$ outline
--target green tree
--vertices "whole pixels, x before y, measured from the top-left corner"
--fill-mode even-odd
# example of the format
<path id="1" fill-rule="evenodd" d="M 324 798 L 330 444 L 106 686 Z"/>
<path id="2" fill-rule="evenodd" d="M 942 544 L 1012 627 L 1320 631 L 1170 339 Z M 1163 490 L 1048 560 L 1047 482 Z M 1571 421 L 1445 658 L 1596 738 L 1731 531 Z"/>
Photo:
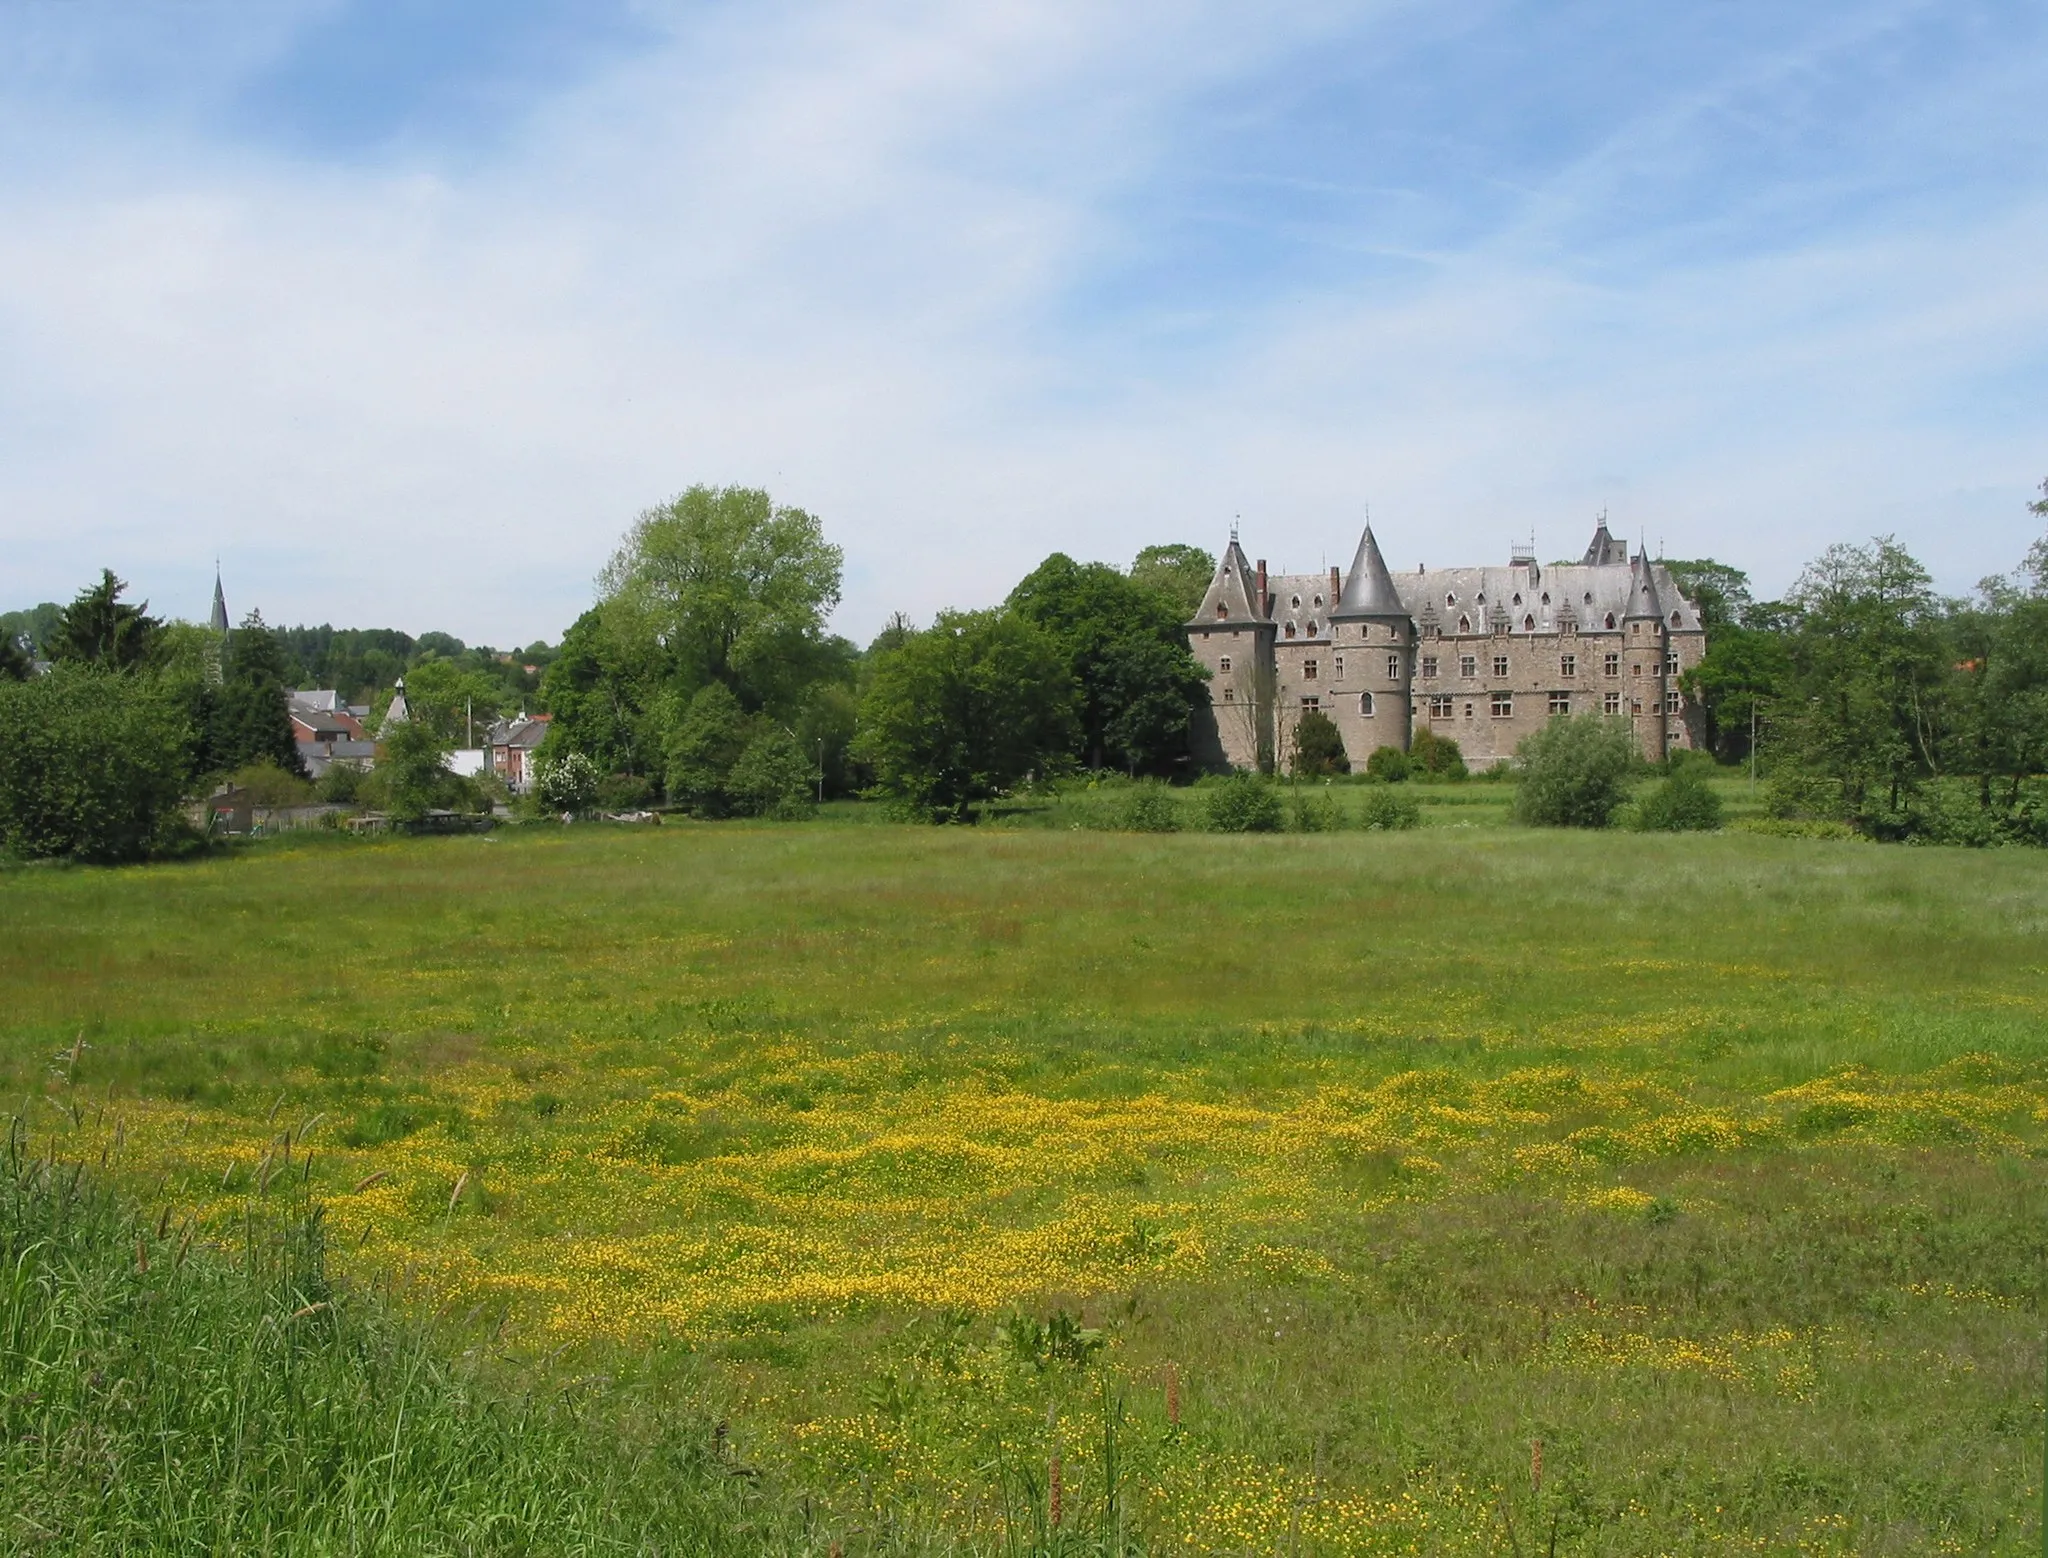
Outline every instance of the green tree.
<path id="1" fill-rule="evenodd" d="M 1417 770 L 1433 779 L 1461 780 L 1467 777 L 1467 769 L 1460 747 L 1454 739 L 1439 736 L 1426 725 L 1416 730 L 1411 741 L 1408 756 L 1411 773 Z"/>
<path id="2" fill-rule="evenodd" d="M 1138 553 L 1130 571 L 1130 578 L 1140 586 L 1153 590 L 1169 603 L 1181 622 L 1191 619 L 1198 609 L 1216 570 L 1216 560 L 1201 548 L 1184 544 L 1147 546 Z"/>
<path id="3" fill-rule="evenodd" d="M 794 732 L 770 722 L 759 730 L 732 766 L 726 783 L 733 809 L 743 815 L 795 820 L 812 815 L 816 772 Z"/>
<path id="4" fill-rule="evenodd" d="M 1793 667 L 1784 634 L 1729 625 L 1709 634 L 1704 660 L 1680 674 L 1680 687 L 1703 712 L 1703 737 L 1707 748 L 1724 761 L 1738 762 L 1749 754 L 1751 732 L 1785 696 Z"/>
<path id="5" fill-rule="evenodd" d="M 1670 561 L 1663 564 L 1686 598 L 1698 607 L 1702 624 L 1711 647 L 1716 634 L 1727 628 L 1744 626 L 1754 605 L 1748 577 L 1744 571 L 1710 559 Z"/>
<path id="6" fill-rule="evenodd" d="M 1803 792 L 1822 808 L 1870 830 L 1890 827 L 1933 762 L 1938 733 L 1937 713 L 1948 670 L 1940 608 L 1926 570 L 1888 536 L 1867 547 L 1833 546 L 1804 571 L 1792 597 L 1798 620 L 1788 644 L 1792 666 L 1788 695 L 1772 729 L 1771 750 L 1776 761 L 1807 783 Z"/>
<path id="7" fill-rule="evenodd" d="M 258 612 L 251 612 L 229 636 L 221 667 L 221 680 L 200 702 L 205 711 L 199 766 L 202 772 L 223 773 L 254 763 L 268 763 L 288 774 L 304 778 L 305 770 L 297 749 L 289 709 L 286 658 L 281 646 Z"/>
<path id="8" fill-rule="evenodd" d="M 1167 773 L 1186 759 L 1193 712 L 1206 697 L 1206 674 L 1187 648 L 1181 616 L 1171 600 L 1102 564 L 1081 564 L 1055 553 L 1016 586 L 1008 600 L 1009 609 L 1043 629 L 1060 648 L 1076 689 L 1077 760 L 1089 767 L 1115 766 L 1132 772 Z"/>
<path id="9" fill-rule="evenodd" d="M 384 732 L 377 772 L 391 819 L 408 826 L 422 821 L 432 809 L 445 805 L 450 797 L 452 775 L 444 765 L 450 746 L 429 721 L 406 719 Z"/>
<path id="10" fill-rule="evenodd" d="M 731 773 L 752 739 L 753 726 L 733 691 L 720 681 L 701 687 L 669 734 L 666 755 L 666 787 L 669 798 L 706 817 L 724 816 L 732 809 Z"/>
<path id="11" fill-rule="evenodd" d="M 1413 770 L 1419 766 L 1407 753 L 1395 746 L 1382 746 L 1373 750 L 1366 761 L 1365 772 L 1370 778 L 1388 783 L 1402 782 L 1409 779 Z"/>
<path id="12" fill-rule="evenodd" d="M 795 709 L 805 688 L 826 673 L 836 657 L 824 631 L 827 615 L 839 600 L 844 555 L 825 539 L 820 521 L 802 510 L 776 505 L 764 490 L 700 485 L 641 515 L 600 577 L 601 604 L 615 633 L 645 663 L 660 663 L 667 678 L 690 692 L 712 681 L 724 684 L 749 708 Z"/>
<path id="13" fill-rule="evenodd" d="M 427 720 L 450 746 L 469 746 L 498 717 L 505 694 L 504 684 L 479 668 L 429 650 L 409 667 L 405 676 L 407 702 L 411 718 Z M 438 635 L 424 635 L 421 644 Z"/>
<path id="14" fill-rule="evenodd" d="M 594 764 L 583 754 L 571 751 L 554 760 L 540 762 L 537 769 L 535 791 L 539 804 L 549 812 L 576 814 L 587 812 L 597 800 L 600 777 Z"/>
<path id="15" fill-rule="evenodd" d="M 0 634 L 0 680 L 26 681 L 33 674 L 33 665 L 22 640 L 12 633 Z"/>
<path id="16" fill-rule="evenodd" d="M 147 614 L 147 601 L 137 606 L 119 599 L 128 586 L 109 570 L 103 570 L 100 582 L 82 591 L 64 611 L 47 646 L 51 660 L 96 666 L 115 671 L 130 671 L 149 665 L 163 624 Z"/>
<path id="17" fill-rule="evenodd" d="M 173 822 L 187 776 L 193 733 L 180 700 L 151 678 L 121 675 L 103 666 L 60 663 L 50 675 L 19 682 L 0 682 L 0 849 L 21 857 L 67 856 L 91 863 L 141 859 L 162 841 Z"/>
<path id="18" fill-rule="evenodd" d="M 1645 831 L 1711 831 L 1720 827 L 1722 819 L 1722 802 L 1697 766 L 1681 765 L 1639 799 L 1635 809 L 1635 827 Z"/>
<path id="19" fill-rule="evenodd" d="M 564 636 L 561 648 L 542 676 L 541 699 L 554 715 L 542 755 L 547 758 L 569 750 L 583 753 L 604 773 L 659 774 L 661 767 L 660 745 L 647 740 L 642 681 L 625 666 L 607 630 L 602 608 L 594 608 L 581 615 Z"/>
<path id="20" fill-rule="evenodd" d="M 32 659 L 47 658 L 46 646 L 54 636 L 63 615 L 63 608 L 52 602 L 44 602 L 25 610 L 0 612 L 0 638 L 17 642 Z"/>
<path id="21" fill-rule="evenodd" d="M 1319 777 L 1350 772 L 1350 766 L 1341 735 L 1333 721 L 1319 710 L 1312 709 L 1303 713 L 1297 723 L 1293 745 L 1292 770 L 1297 777 Z"/>
<path id="22" fill-rule="evenodd" d="M 1514 807 L 1517 820 L 1530 825 L 1605 828 L 1626 796 L 1626 779 L 1640 758 L 1627 721 L 1589 714 L 1552 720 L 1518 744 L 1515 760 L 1518 776 Z"/>
<path id="23" fill-rule="evenodd" d="M 966 820 L 972 805 L 1000 794 L 1033 771 L 1050 771 L 1065 762 L 1074 734 L 1072 679 L 1059 644 L 1025 615 L 1009 610 L 941 614 L 930 629 L 909 635 L 877 658 L 862 699 L 856 755 L 871 767 L 879 789 L 935 819 Z"/>

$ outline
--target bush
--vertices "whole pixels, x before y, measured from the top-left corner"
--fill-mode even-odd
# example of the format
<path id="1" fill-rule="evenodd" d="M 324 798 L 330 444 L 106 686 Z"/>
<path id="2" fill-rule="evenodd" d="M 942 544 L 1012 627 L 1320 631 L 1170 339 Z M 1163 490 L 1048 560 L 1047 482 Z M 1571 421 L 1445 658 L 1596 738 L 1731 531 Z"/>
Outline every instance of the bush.
<path id="1" fill-rule="evenodd" d="M 177 702 L 150 678 L 62 665 L 50 674 L 23 682 L 0 681 L 0 850 L 22 857 L 69 857 L 93 863 L 140 859 L 161 844 L 171 832 L 192 756 L 193 731 Z"/>
<path id="2" fill-rule="evenodd" d="M 569 751 L 541 765 L 536 775 L 535 794 L 542 808 L 551 813 L 580 813 L 590 810 L 596 801 L 599 779 L 596 766 L 580 752 Z"/>
<path id="3" fill-rule="evenodd" d="M 251 804 L 266 807 L 284 807 L 308 804 L 314 797 L 314 786 L 296 775 L 288 773 L 272 762 L 265 760 L 246 764 L 225 777 L 227 784 L 247 791 Z"/>
<path id="4" fill-rule="evenodd" d="M 1710 787 L 1698 765 L 1676 766 L 1669 777 L 1651 789 L 1635 803 L 1634 826 L 1646 831 L 1714 831 L 1722 825 L 1722 805 L 1720 796 Z"/>
<path id="5" fill-rule="evenodd" d="M 365 770 L 351 762 L 332 762 L 316 783 L 316 792 L 319 799 L 333 804 L 348 805 L 357 803 L 361 796 L 366 776 Z"/>
<path id="6" fill-rule="evenodd" d="M 1178 832 L 1181 827 L 1180 809 L 1165 783 L 1141 783 L 1134 787 L 1120 810 L 1118 826 L 1127 831 L 1154 833 Z"/>
<path id="7" fill-rule="evenodd" d="M 1254 773 L 1235 773 L 1208 787 L 1204 805 L 1206 825 L 1210 831 L 1225 833 L 1268 832 L 1280 831 L 1283 819 L 1282 803 L 1273 785 Z"/>
<path id="8" fill-rule="evenodd" d="M 1433 779 L 1446 780 L 1463 780 L 1469 775 L 1458 743 L 1454 739 L 1438 736 L 1426 726 L 1414 733 L 1407 756 L 1411 773 L 1418 771 Z"/>
<path id="9" fill-rule="evenodd" d="M 1398 831 L 1412 829 L 1420 825 L 1422 809 L 1413 796 L 1386 786 L 1372 786 L 1366 791 L 1361 809 L 1360 825 L 1370 830 Z"/>
<path id="10" fill-rule="evenodd" d="M 1526 824 L 1599 828 L 1608 826 L 1625 797 L 1625 782 L 1638 757 L 1634 736 L 1627 722 L 1591 714 L 1555 719 L 1520 743 L 1515 759 L 1520 781 L 1513 805 L 1516 819 Z"/>
<path id="11" fill-rule="evenodd" d="M 732 766 L 725 784 L 731 808 L 742 815 L 774 817 L 783 820 L 800 820 L 813 814 L 816 772 L 794 735 L 779 726 L 770 725 L 752 740 Z"/>
<path id="12" fill-rule="evenodd" d="M 1409 754 L 1396 747 L 1383 746 L 1374 750 L 1367 759 L 1365 771 L 1369 778 L 1387 783 L 1405 782 L 1410 776 L 1412 765 Z"/>
<path id="13" fill-rule="evenodd" d="M 640 774 L 614 773 L 600 778 L 595 791 L 595 805 L 599 810 L 611 812 L 633 811 L 644 808 L 655 799 L 654 788 L 650 780 Z"/>
<path id="14" fill-rule="evenodd" d="M 1287 805 L 1287 824 L 1289 831 L 1306 833 L 1337 831 L 1343 824 L 1343 815 L 1333 798 L 1319 789 L 1307 789 L 1296 786 L 1290 788 Z"/>
<path id="15" fill-rule="evenodd" d="M 1319 710 L 1312 709 L 1302 714 L 1296 726 L 1292 770 L 1297 777 L 1322 777 L 1350 772 L 1350 765 L 1339 731 L 1333 722 Z"/>

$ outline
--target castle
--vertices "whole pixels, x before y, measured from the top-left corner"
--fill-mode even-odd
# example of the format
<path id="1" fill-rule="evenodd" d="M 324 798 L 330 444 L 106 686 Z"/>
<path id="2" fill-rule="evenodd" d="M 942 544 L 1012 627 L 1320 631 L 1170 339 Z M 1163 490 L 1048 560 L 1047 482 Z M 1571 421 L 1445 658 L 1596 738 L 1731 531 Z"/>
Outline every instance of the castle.
<path id="1" fill-rule="evenodd" d="M 1685 598 L 1666 567 L 1617 543 L 1603 519 L 1579 564 L 1539 565 L 1532 551 L 1516 554 L 1508 566 L 1389 572 L 1368 523 L 1348 573 L 1269 575 L 1262 559 L 1253 570 L 1234 534 L 1187 632 L 1192 652 L 1211 673 L 1209 705 L 1194 734 L 1196 760 L 1215 768 L 1289 764 L 1296 725 L 1304 712 L 1317 709 L 1335 722 L 1354 770 L 1381 746 L 1407 750 L 1420 728 L 1456 740 L 1468 764 L 1482 769 L 1510 758 L 1520 740 L 1556 716 L 1590 712 L 1629 720 L 1645 758 L 1658 762 L 1696 741 L 1678 676 L 1704 658 L 1706 638 L 1696 605 Z"/>

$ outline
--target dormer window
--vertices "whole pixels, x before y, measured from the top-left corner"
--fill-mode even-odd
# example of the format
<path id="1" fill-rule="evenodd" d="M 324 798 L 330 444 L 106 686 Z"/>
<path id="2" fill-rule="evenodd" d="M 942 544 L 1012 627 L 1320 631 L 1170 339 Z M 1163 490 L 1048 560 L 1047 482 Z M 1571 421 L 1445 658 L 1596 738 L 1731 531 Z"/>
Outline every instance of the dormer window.
<path id="1" fill-rule="evenodd" d="M 1515 593 L 1512 598 L 1512 604 L 1518 606 L 1523 604 L 1521 593 Z"/>
<path id="2" fill-rule="evenodd" d="M 1483 591 L 1476 594 L 1476 603 L 1483 605 L 1486 601 L 1486 596 Z"/>
<path id="3" fill-rule="evenodd" d="M 1315 636 L 1318 630 L 1317 624 L 1315 620 L 1311 619 L 1306 625 L 1306 631 L 1309 636 Z"/>
<path id="4" fill-rule="evenodd" d="M 1593 600 L 1592 593 L 1588 592 L 1584 594 L 1583 599 L 1584 603 L 1590 605 Z"/>
<path id="5" fill-rule="evenodd" d="M 1605 626 L 1607 630 L 1614 630 L 1617 625 L 1615 617 L 1612 613 L 1608 613 L 1605 618 Z"/>
<path id="6" fill-rule="evenodd" d="M 1547 605 L 1551 604 L 1551 597 L 1548 592 L 1544 592 L 1541 596 L 1541 603 Z"/>
<path id="7" fill-rule="evenodd" d="M 1215 611 L 1216 619 L 1221 620 L 1227 619 L 1228 614 L 1228 608 L 1225 603 L 1219 602 L 1216 607 Z"/>
<path id="8" fill-rule="evenodd" d="M 1671 615 L 1671 624 L 1675 627 L 1681 625 L 1681 615 L 1678 611 L 1674 611 Z"/>
<path id="9" fill-rule="evenodd" d="M 1524 631 L 1533 631 L 1535 626 L 1533 616 L 1525 615 L 1524 626 Z"/>
<path id="10" fill-rule="evenodd" d="M 1291 597 L 1291 604 L 1293 608 L 1298 610 L 1302 604 L 1301 598 L 1297 595 Z"/>
<path id="11" fill-rule="evenodd" d="M 1446 608 L 1454 606 L 1458 602 L 1455 593 L 1447 593 L 1445 599 Z"/>
<path id="12" fill-rule="evenodd" d="M 1293 639 L 1296 635 L 1296 626 L 1290 621 L 1285 624 L 1284 633 L 1286 638 Z"/>
<path id="13" fill-rule="evenodd" d="M 1458 625 L 1458 632 L 1464 634 L 1470 632 L 1470 621 L 1469 617 L 1461 616 Z"/>
<path id="14" fill-rule="evenodd" d="M 1324 598 L 1318 595 L 1313 598 L 1313 605 L 1319 609 L 1324 605 Z"/>

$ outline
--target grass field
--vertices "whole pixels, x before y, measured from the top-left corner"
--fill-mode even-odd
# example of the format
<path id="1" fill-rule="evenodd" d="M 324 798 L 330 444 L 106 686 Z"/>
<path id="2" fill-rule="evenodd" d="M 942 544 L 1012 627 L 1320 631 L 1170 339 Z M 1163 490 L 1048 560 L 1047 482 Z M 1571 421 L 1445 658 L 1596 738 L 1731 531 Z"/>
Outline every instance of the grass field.
<path id="1" fill-rule="evenodd" d="M 2048 860 L 1738 836 L 1584 836 L 1440 825 L 1408 834 L 1136 837 L 1087 831 L 740 825 L 515 830 L 492 839 L 286 842 L 184 867 L 0 875 L 0 1068 L 44 1148 L 108 1164 L 137 1201 L 229 1225 L 287 1181 L 324 1196 L 340 1267 L 495 1352 L 520 1379 L 604 1376 L 636 1399 L 683 1398 L 730 1422 L 724 1449 L 790 1504 L 817 1552 L 1144 1546 L 1158 1553 L 2033 1553 L 2040 1544 L 2048 1056 Z M 1061 1460 L 1063 1535 L 1043 1530 L 1052 1456 Z"/>

